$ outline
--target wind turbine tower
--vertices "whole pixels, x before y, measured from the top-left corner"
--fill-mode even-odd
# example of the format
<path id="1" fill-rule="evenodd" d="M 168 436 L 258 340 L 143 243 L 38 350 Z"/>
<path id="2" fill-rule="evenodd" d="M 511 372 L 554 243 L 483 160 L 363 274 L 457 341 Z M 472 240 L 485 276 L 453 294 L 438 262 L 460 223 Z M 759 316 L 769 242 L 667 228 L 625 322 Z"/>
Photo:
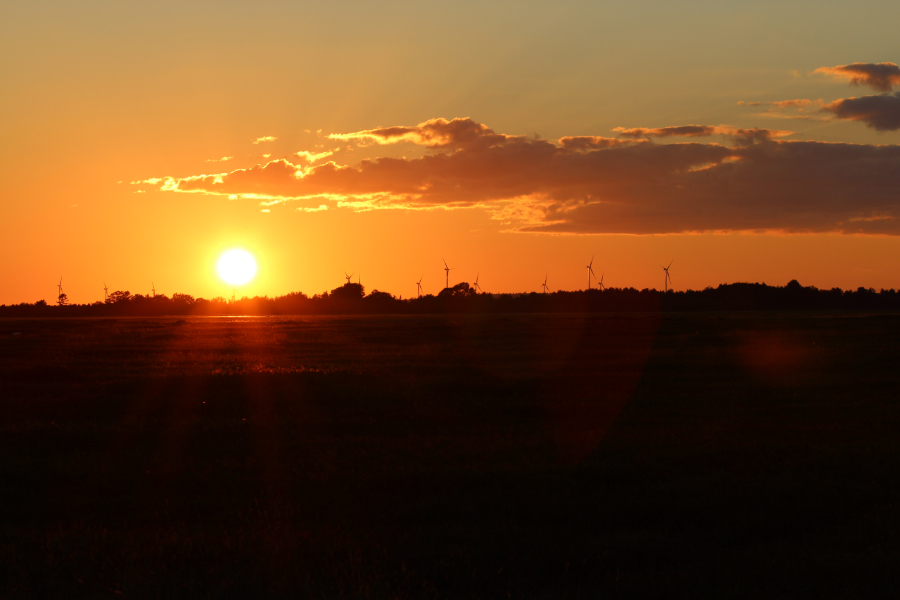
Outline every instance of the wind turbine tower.
<path id="1" fill-rule="evenodd" d="M 665 271 L 664 284 L 664 288 L 667 293 L 668 290 L 668 284 L 671 283 L 671 277 L 669 272 L 669 268 L 670 268 L 674 261 L 673 259 L 668 266 L 661 268 Z"/>
<path id="2" fill-rule="evenodd" d="M 151 287 L 152 297 L 156 298 L 154 297 L 156 296 L 155 289 L 155 285 L 152 280 L 151 283 Z"/>
<path id="3" fill-rule="evenodd" d="M 543 284 L 542 283 L 543 292 L 544 294 L 548 293 L 548 289 L 549 290 L 547 283 L 548 277 L 545 273 L 545 280 Z"/>
<path id="4" fill-rule="evenodd" d="M 422 293 L 422 287 L 421 283 L 424 277 L 424 274 L 417 283 L 417 297 L 421 297 Z"/>
<path id="5" fill-rule="evenodd" d="M 450 287 L 449 286 L 449 271 L 453 269 L 448 266 L 445 259 L 442 258 L 443 261 L 445 265 L 446 278 L 445 289 Z"/>
<path id="6" fill-rule="evenodd" d="M 108 288 L 104 281 L 104 301 L 106 301 L 109 299 Z"/>
<path id="7" fill-rule="evenodd" d="M 62 278 L 61 276 L 58 286 L 58 305 L 62 305 L 64 301 L 63 299 L 64 297 L 64 293 L 61 284 Z"/>
<path id="8" fill-rule="evenodd" d="M 594 261 L 594 256 L 592 256 L 592 258 L 589 264 L 586 268 L 588 269 L 588 290 L 592 289 L 591 288 L 591 279 L 592 277 L 596 278 L 595 274 L 592 269 L 593 259 Z"/>

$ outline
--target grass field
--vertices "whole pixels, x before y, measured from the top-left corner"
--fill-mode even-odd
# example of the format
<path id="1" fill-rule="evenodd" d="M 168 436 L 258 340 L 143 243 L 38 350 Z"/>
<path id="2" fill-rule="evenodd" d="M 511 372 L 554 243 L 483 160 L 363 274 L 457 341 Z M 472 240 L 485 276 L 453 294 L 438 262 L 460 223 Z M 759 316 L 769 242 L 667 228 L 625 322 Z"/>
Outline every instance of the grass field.
<path id="1" fill-rule="evenodd" d="M 505 315 L 504 316 L 0 320 L 0 598 L 130 597 L 135 598 L 248 598 L 262 595 L 326 598 L 890 598 L 900 585 L 900 316 L 889 314 Z"/>

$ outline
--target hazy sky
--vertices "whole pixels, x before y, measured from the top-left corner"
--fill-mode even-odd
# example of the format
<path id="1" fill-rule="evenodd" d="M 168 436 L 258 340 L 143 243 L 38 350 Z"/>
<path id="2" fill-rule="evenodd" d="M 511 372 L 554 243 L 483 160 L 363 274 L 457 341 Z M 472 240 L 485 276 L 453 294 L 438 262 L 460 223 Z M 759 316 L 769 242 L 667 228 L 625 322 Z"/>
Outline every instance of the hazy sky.
<path id="1" fill-rule="evenodd" d="M 426 293 L 443 288 L 442 257 L 452 266 L 451 283 L 475 278 L 491 292 L 539 291 L 546 273 L 551 289 L 582 289 L 591 255 L 609 286 L 659 287 L 669 260 L 676 290 L 747 280 L 782 285 L 792 278 L 821 287 L 900 287 L 900 79 L 888 63 L 900 62 L 898 2 L 378 2 L 219 2 L 2 2 L 0 14 L 0 304 L 54 299 L 59 276 L 72 302 L 102 299 L 104 281 L 111 290 L 181 292 L 206 297 L 231 295 L 214 271 L 215 259 L 227 248 L 244 247 L 259 259 L 260 274 L 238 294 L 319 293 L 344 283 L 343 270 L 361 273 L 363 285 L 409 297 L 421 275 Z"/>

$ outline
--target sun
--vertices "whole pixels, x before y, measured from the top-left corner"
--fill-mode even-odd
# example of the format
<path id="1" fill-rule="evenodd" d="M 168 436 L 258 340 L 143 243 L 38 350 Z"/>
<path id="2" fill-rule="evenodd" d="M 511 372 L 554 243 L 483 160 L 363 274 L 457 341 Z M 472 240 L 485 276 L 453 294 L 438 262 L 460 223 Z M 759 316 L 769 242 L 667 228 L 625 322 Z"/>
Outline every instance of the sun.
<path id="1" fill-rule="evenodd" d="M 235 249 L 225 252 L 219 259 L 217 265 L 217 271 L 222 280 L 231 285 L 241 285 L 251 281 L 256 274 L 257 270 L 257 264 L 253 256 L 245 250 L 241 249 Z"/>

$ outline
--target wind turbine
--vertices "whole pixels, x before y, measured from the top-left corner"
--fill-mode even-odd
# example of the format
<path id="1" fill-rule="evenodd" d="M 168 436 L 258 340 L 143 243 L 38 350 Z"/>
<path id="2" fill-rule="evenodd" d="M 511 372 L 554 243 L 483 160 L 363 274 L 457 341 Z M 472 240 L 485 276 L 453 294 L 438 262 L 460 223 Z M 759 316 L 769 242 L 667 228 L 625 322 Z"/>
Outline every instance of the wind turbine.
<path id="1" fill-rule="evenodd" d="M 424 277 L 424 274 L 417 283 L 417 297 L 421 297 L 422 292 L 422 288 L 421 283 Z"/>
<path id="2" fill-rule="evenodd" d="M 589 264 L 586 268 L 588 269 L 589 273 L 588 286 L 588 290 L 592 289 L 591 288 L 591 281 L 592 275 L 595 279 L 596 278 L 595 274 L 592 269 L 592 264 L 594 259 L 593 255 L 592 258 Z"/>
<path id="3" fill-rule="evenodd" d="M 602 289 L 601 290 L 605 288 L 603 281 L 605 273 L 600 275 L 602 276 L 601 277 L 598 283 L 598 289 Z"/>
<path id="4" fill-rule="evenodd" d="M 345 277 L 347 281 L 347 284 L 350 284 L 352 276 L 355 273 L 352 273 L 348 275 L 346 272 L 347 271 L 342 271 L 345 273 Z"/>
<path id="5" fill-rule="evenodd" d="M 61 284 L 62 280 L 62 276 L 61 275 L 60 281 L 58 285 L 58 305 L 62 305 L 64 293 Z"/>
<path id="6" fill-rule="evenodd" d="M 104 301 L 108 300 L 109 299 L 108 288 L 104 281 Z"/>
<path id="7" fill-rule="evenodd" d="M 669 268 L 670 268 L 674 261 L 674 258 L 667 267 L 662 267 L 665 273 L 664 283 L 665 287 L 665 288 L 666 293 L 668 289 L 668 285 L 671 281 L 671 277 L 669 272 Z"/>
<path id="8" fill-rule="evenodd" d="M 155 299 L 155 285 L 152 280 L 151 283 L 151 289 L 152 295 Z"/>
<path id="9" fill-rule="evenodd" d="M 543 284 L 542 283 L 543 293 L 547 294 L 549 289 L 547 283 L 548 276 L 545 274 L 545 280 Z"/>
<path id="10" fill-rule="evenodd" d="M 449 271 L 454 269 L 456 268 L 451 268 L 447 265 L 446 260 L 442 258 L 443 261 L 445 265 L 446 277 L 446 281 L 445 288 L 449 288 Z"/>
<path id="11" fill-rule="evenodd" d="M 474 288 L 482 293 L 483 293 L 483 289 L 481 287 L 478 282 L 478 279 L 480 274 L 476 274 L 476 279 L 474 283 Z"/>

